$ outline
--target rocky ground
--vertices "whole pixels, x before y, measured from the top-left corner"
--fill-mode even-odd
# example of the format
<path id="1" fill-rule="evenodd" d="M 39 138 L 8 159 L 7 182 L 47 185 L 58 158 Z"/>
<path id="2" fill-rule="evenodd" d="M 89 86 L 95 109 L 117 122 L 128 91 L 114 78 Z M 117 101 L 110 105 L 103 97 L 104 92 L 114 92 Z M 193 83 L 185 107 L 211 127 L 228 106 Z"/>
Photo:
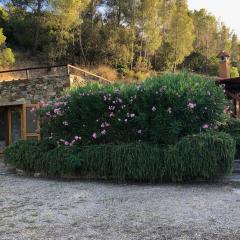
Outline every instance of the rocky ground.
<path id="1" fill-rule="evenodd" d="M 22 177 L 12 174 L 8 174 L 2 169 L 0 173 L 0 240 L 33 240 L 56 240 L 66 239 L 87 240 L 162 240 L 173 239 L 186 240 L 190 239 L 223 240 L 240 240 L 240 189 L 234 188 L 228 185 L 218 184 L 188 185 L 152 185 L 118 184 L 103 182 L 77 181 L 71 182 Z"/>

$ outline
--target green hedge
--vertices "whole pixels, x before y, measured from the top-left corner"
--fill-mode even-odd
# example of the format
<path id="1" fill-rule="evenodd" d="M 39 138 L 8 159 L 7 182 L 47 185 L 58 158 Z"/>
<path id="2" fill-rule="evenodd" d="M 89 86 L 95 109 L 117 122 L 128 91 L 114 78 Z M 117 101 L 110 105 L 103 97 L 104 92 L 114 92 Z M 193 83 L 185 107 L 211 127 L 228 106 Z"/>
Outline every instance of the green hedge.
<path id="1" fill-rule="evenodd" d="M 6 162 L 18 168 L 30 173 L 39 172 L 47 176 L 56 176 L 71 175 L 76 174 L 80 164 L 79 160 L 74 152 L 70 148 L 62 147 L 56 147 L 49 141 L 44 140 L 39 142 L 31 141 L 20 141 L 10 146 L 5 150 L 4 155 Z"/>
<path id="2" fill-rule="evenodd" d="M 235 142 L 228 134 L 222 133 L 213 133 L 209 133 L 201 134 L 185 137 L 176 144 L 166 148 L 162 148 L 156 145 L 151 145 L 144 143 L 135 143 L 114 145 L 112 144 L 85 146 L 79 150 L 67 147 L 58 147 L 44 153 L 40 147 L 44 146 L 40 143 L 26 142 L 19 142 L 9 147 L 5 152 L 6 161 L 24 170 L 32 172 L 40 172 L 49 176 L 62 176 L 66 175 L 89 176 L 96 178 L 102 178 L 113 179 L 123 181 L 129 180 L 149 182 L 159 182 L 170 181 L 177 182 L 195 180 L 199 179 L 208 180 L 217 178 L 227 174 L 231 171 L 232 164 L 235 151 Z"/>
<path id="3" fill-rule="evenodd" d="M 240 158 L 240 119 L 238 119 L 232 118 L 228 120 L 226 124 L 222 126 L 221 130 L 229 134 L 235 139 L 236 143 L 236 149 L 235 158 Z"/>
<path id="4" fill-rule="evenodd" d="M 182 137 L 210 129 L 216 129 L 218 122 L 224 122 L 224 107 L 228 104 L 222 88 L 217 86 L 213 80 L 193 75 L 185 74 L 173 75 L 169 75 L 148 79 L 141 85 L 103 85 L 91 84 L 82 88 L 71 89 L 70 95 L 67 95 L 53 104 L 47 106 L 41 110 L 42 122 L 42 137 L 53 139 L 56 143 L 64 145 L 79 145 L 81 146 L 113 143 L 113 144 L 137 142 L 138 140 L 152 144 L 160 144 L 165 145 L 174 144 Z M 75 137 L 81 137 L 80 140 L 75 141 Z"/>

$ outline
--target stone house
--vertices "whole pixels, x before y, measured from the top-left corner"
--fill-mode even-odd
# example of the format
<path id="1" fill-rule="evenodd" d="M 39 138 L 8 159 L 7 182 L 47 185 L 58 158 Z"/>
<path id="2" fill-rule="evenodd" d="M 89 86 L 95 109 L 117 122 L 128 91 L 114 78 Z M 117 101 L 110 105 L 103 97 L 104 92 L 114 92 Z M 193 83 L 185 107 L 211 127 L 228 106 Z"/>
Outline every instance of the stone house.
<path id="1" fill-rule="evenodd" d="M 29 139 L 38 140 L 40 137 L 38 131 L 38 122 L 36 112 L 31 110 L 38 107 L 38 103 L 42 100 L 45 102 L 51 101 L 51 99 L 59 97 L 65 90 L 73 86 L 81 86 L 90 80 L 95 80 L 109 82 L 108 80 L 79 68 L 69 65 L 59 66 L 37 68 L 17 69 L 18 70 L 4 71 L 0 72 L 0 74 L 11 72 L 26 72 L 26 77 L 17 80 L 3 81 L 0 82 L 0 154 L 3 153 L 5 147 L 15 142 L 20 139 L 28 140 Z M 37 70 L 43 70 L 47 70 L 47 75 L 45 71 L 45 76 L 36 76 L 29 77 L 31 72 Z M 48 71 L 52 69 L 57 69 L 60 71 L 53 71 L 53 74 Z"/>

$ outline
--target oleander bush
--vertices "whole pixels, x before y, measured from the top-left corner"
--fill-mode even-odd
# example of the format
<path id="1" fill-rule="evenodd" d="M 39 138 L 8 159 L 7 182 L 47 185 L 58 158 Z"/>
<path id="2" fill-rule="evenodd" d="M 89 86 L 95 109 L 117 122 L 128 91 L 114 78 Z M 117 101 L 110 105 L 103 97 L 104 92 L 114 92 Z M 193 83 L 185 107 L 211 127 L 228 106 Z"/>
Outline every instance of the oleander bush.
<path id="1" fill-rule="evenodd" d="M 50 143 L 50 150 L 46 151 L 46 144 L 22 141 L 11 146 L 6 150 L 5 155 L 6 161 L 20 168 L 29 172 L 39 172 L 47 176 L 74 176 L 113 179 L 113 180 L 124 181 L 131 180 L 149 182 L 178 182 L 194 180 L 209 180 L 217 178 L 229 173 L 231 168 L 235 151 L 235 143 L 231 136 L 225 133 L 213 132 L 207 132 L 182 138 L 177 144 L 165 147 L 143 143 L 104 144 L 83 146 L 79 149 L 76 147 L 59 146 L 52 149 L 52 143 Z"/>
<path id="2" fill-rule="evenodd" d="M 155 77 L 147 80 L 140 85 L 135 84 L 129 85 L 109 85 L 89 84 L 87 87 L 71 89 L 70 93 L 60 99 L 52 105 L 46 105 L 40 112 L 42 120 L 42 137 L 52 139 L 55 143 L 68 146 L 76 145 L 81 146 L 101 144 L 110 144 L 129 143 L 139 141 L 151 144 L 163 145 L 174 144 L 179 141 L 182 137 L 218 127 L 218 123 L 224 121 L 224 108 L 228 103 L 225 97 L 223 89 L 215 85 L 214 80 L 184 73 L 177 75 L 166 75 L 159 77 Z"/>

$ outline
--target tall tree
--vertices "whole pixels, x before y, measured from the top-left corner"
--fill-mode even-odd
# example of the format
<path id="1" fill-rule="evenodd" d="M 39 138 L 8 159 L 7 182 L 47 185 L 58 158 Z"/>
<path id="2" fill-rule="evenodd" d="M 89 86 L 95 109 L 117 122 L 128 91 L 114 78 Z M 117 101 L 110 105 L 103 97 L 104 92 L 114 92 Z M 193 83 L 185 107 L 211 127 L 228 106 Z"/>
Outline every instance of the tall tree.
<path id="1" fill-rule="evenodd" d="M 231 48 L 231 33 L 229 28 L 223 23 L 221 23 L 220 26 L 219 37 L 217 38 L 218 40 L 218 51 L 225 51 L 230 52 Z"/>
<path id="2" fill-rule="evenodd" d="M 172 19 L 168 35 L 167 40 L 171 47 L 171 52 L 170 50 L 168 56 L 172 64 L 172 68 L 174 72 L 175 72 L 177 65 L 181 63 L 184 60 L 185 56 L 189 55 L 193 49 L 193 42 L 195 37 L 193 32 L 194 28 L 192 19 L 189 15 L 187 4 L 185 0 L 178 0 L 176 3 L 176 7 L 175 12 Z"/>
<path id="3" fill-rule="evenodd" d="M 240 60 L 240 44 L 237 34 L 233 34 L 232 36 L 231 43 L 231 58 L 233 63 L 238 63 Z"/>
<path id="4" fill-rule="evenodd" d="M 1 66 L 6 66 L 14 63 L 15 61 L 14 55 L 11 49 L 6 47 L 6 38 L 3 33 L 3 29 L 1 27 L 0 29 L 0 66 L 3 67 Z"/>

